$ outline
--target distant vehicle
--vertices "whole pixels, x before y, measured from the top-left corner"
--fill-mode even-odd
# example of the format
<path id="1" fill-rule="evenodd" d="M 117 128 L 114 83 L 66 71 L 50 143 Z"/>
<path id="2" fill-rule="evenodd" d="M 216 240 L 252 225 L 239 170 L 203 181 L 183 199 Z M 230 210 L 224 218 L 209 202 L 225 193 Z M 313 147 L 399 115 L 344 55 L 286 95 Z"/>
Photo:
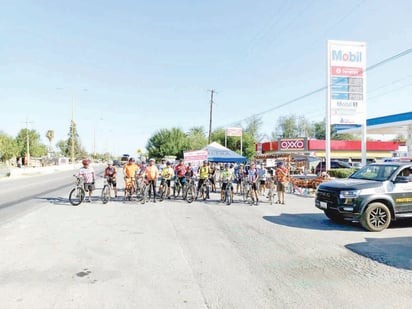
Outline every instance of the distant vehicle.
<path id="1" fill-rule="evenodd" d="M 330 163 L 330 167 L 331 169 L 344 168 L 352 168 L 350 164 L 346 162 L 338 160 L 331 160 Z M 326 172 L 326 162 L 319 162 L 316 167 L 315 170 L 315 174 L 319 175 L 323 172 Z"/>
<path id="2" fill-rule="evenodd" d="M 113 160 L 113 165 L 119 167 L 121 166 L 120 162 L 118 161 L 120 160 Z"/>
<path id="3" fill-rule="evenodd" d="M 121 162 L 120 160 L 121 165 L 123 165 L 127 164 L 130 156 L 129 154 L 123 154 L 121 158 Z"/>
<path id="4" fill-rule="evenodd" d="M 354 162 L 350 163 L 351 167 L 355 168 L 359 168 L 363 167 L 362 163 L 360 162 Z"/>

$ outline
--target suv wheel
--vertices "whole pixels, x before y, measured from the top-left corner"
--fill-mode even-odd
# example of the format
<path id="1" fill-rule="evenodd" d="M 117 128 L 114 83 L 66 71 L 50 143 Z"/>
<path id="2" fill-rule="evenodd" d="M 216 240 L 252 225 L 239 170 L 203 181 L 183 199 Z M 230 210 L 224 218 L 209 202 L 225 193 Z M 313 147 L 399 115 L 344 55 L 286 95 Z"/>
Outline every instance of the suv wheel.
<path id="1" fill-rule="evenodd" d="M 390 211 L 386 205 L 382 203 L 377 202 L 375 203 L 371 203 L 363 214 L 360 221 L 362 226 L 366 229 L 370 231 L 376 232 L 380 232 L 388 227 L 391 221 L 391 215 Z"/>

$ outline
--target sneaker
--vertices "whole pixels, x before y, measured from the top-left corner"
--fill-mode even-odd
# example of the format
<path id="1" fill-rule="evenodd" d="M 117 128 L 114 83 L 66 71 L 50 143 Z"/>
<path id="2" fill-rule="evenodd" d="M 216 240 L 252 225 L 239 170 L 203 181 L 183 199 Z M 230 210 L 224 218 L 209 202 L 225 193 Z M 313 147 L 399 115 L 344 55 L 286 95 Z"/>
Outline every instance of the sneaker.
<path id="1" fill-rule="evenodd" d="M 283 200 L 282 204 L 285 205 L 285 202 Z"/>

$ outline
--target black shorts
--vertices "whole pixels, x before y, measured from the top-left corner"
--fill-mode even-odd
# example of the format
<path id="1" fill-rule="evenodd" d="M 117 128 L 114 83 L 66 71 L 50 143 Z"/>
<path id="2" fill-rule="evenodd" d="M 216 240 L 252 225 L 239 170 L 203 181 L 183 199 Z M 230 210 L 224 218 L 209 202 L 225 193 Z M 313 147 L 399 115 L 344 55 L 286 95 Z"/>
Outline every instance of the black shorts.
<path id="1" fill-rule="evenodd" d="M 107 178 L 107 182 L 108 184 L 113 186 L 115 189 L 117 185 L 116 180 L 115 178 L 109 178 L 111 177 Z"/>
<path id="2" fill-rule="evenodd" d="M 265 185 L 266 181 L 267 180 L 260 180 L 260 185 Z"/>
<path id="3" fill-rule="evenodd" d="M 228 184 L 229 183 L 224 183 L 223 181 L 222 186 L 221 190 L 223 191 L 227 189 L 226 188 Z M 233 190 L 233 186 L 231 186 L 231 190 Z"/>

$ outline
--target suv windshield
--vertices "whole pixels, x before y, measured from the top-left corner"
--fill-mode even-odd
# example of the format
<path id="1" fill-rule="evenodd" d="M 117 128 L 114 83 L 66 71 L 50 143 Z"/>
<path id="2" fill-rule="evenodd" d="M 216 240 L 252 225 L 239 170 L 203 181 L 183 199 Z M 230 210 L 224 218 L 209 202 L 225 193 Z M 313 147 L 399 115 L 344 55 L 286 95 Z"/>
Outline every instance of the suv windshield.
<path id="1" fill-rule="evenodd" d="M 362 179 L 380 181 L 385 181 L 391 178 L 393 174 L 399 167 L 399 165 L 388 165 L 384 164 L 386 165 L 368 165 L 360 169 L 352 174 L 349 178 L 354 179 Z"/>

